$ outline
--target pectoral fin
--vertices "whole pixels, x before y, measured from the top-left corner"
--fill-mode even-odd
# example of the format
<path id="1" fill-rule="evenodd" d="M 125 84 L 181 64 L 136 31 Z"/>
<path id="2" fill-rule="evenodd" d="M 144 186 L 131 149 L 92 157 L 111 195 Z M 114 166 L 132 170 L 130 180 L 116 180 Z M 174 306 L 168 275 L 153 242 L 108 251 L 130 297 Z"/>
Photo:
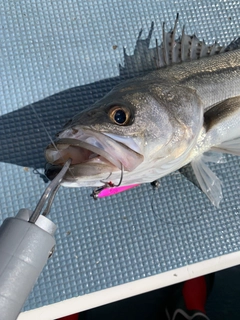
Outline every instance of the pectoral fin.
<path id="1" fill-rule="evenodd" d="M 240 156 L 240 137 L 232 140 L 222 142 L 221 144 L 217 146 L 212 148 L 212 150 L 215 150 L 219 152 L 227 153 L 235 155 Z"/>
<path id="2" fill-rule="evenodd" d="M 211 150 L 224 153 L 228 153 L 240 156 L 240 127 L 239 123 L 240 115 L 240 96 L 228 99 L 214 106 L 204 114 L 204 124 L 206 128 L 207 133 L 207 141 L 210 141 L 211 146 L 212 144 Z"/>
<path id="3" fill-rule="evenodd" d="M 221 162 L 221 153 L 228 153 L 240 156 L 240 127 L 239 123 L 240 115 L 240 96 L 225 100 L 209 109 L 204 115 L 204 123 L 206 131 L 206 140 L 203 142 L 210 146 L 210 151 L 203 154 L 191 162 L 191 164 L 197 180 L 202 190 L 208 197 L 213 204 L 218 207 L 222 197 L 221 182 L 208 166 L 206 162 L 213 162 L 217 163 Z"/>

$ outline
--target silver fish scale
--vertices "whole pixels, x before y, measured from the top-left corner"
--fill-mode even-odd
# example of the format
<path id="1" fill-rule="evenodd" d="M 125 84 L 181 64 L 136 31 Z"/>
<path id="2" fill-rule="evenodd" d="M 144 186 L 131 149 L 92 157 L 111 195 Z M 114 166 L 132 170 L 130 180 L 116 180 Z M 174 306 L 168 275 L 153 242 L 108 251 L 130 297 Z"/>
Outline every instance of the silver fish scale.
<path id="1" fill-rule="evenodd" d="M 51 134 L 57 132 L 68 118 L 92 103 L 117 84 L 118 79 L 110 79 L 119 75 L 118 63 L 123 63 L 122 47 L 126 46 L 127 54 L 132 55 L 139 30 L 143 28 L 143 39 L 152 21 L 156 22 L 152 38 L 158 38 L 161 44 L 162 22 L 166 21 L 166 32 L 175 24 L 176 12 L 180 12 L 180 23 L 185 25 L 186 35 L 196 33 L 199 39 L 205 39 L 209 45 L 216 41 L 227 44 L 239 35 L 239 1 L 173 1 L 103 0 L 83 1 L 50 1 L 32 2 L 25 0 L 18 2 L 7 0 L 1 3 L 1 49 L 0 64 L 1 74 L 0 97 L 1 162 L 0 199 L 2 220 L 14 215 L 20 207 L 34 207 L 45 186 L 38 174 L 33 172 L 32 167 L 37 162 L 39 173 L 43 172 L 44 159 L 42 154 L 45 146 L 49 141 L 29 106 L 32 102 Z M 170 272 L 171 277 L 179 279 L 177 268 L 187 266 L 194 271 L 194 263 L 221 256 L 214 268 L 220 268 L 223 260 L 228 266 L 229 253 L 236 253 L 235 264 L 239 263 L 240 237 L 239 233 L 240 215 L 240 192 L 239 188 L 240 174 L 238 157 L 227 156 L 227 163 L 211 165 L 223 182 L 224 199 L 219 209 L 213 207 L 202 192 L 178 173 L 162 178 L 160 190 L 154 192 L 149 184 L 113 197 L 94 202 L 89 196 L 91 189 L 85 187 L 80 190 L 61 188 L 49 217 L 58 225 L 56 250 L 34 288 L 24 308 L 30 310 L 44 306 L 40 318 L 35 311 L 28 319 L 49 319 L 51 304 L 74 297 L 99 292 L 103 289 L 116 286 L 155 275 L 162 275 L 162 279 L 166 279 L 166 271 Z M 53 318 L 60 317 L 60 308 L 52 307 Z M 224 319 L 224 305 L 219 307 L 219 319 Z M 19 319 L 26 320 L 27 314 Z M 154 47 L 154 39 L 149 46 Z M 79 309 L 83 306 L 79 299 Z M 232 310 L 236 310 L 236 305 L 232 305 Z M 161 286 L 161 280 L 156 285 Z M 229 305 L 235 301 L 229 300 Z"/>

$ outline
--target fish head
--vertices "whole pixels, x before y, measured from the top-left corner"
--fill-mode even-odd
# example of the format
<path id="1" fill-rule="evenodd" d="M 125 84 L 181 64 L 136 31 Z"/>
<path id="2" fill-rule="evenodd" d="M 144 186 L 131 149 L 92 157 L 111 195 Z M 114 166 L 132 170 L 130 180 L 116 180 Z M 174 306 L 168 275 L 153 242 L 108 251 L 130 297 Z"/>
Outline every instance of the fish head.
<path id="1" fill-rule="evenodd" d="M 195 94 L 190 90 L 185 90 L 184 96 L 181 88 L 169 87 L 165 82 L 157 85 L 153 82 L 139 78 L 139 81 L 131 80 L 117 86 L 108 94 L 88 109 L 74 116 L 57 135 L 57 139 L 46 148 L 45 155 L 47 161 L 46 174 L 50 179 L 54 178 L 66 161 L 71 157 L 72 161 L 70 168 L 64 178 L 62 185 L 73 187 L 86 186 L 100 186 L 105 182 L 110 181 L 116 186 L 121 178 L 122 185 L 127 185 L 152 181 L 168 173 L 168 164 L 182 156 L 193 142 L 196 132 L 200 130 L 199 122 L 201 111 L 200 103 Z"/>

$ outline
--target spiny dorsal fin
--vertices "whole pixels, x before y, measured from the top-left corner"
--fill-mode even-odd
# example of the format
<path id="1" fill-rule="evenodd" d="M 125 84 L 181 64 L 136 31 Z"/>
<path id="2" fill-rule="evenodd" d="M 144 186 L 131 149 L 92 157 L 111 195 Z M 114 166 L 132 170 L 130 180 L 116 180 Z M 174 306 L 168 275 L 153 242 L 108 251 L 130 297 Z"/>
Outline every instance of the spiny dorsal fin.
<path id="1" fill-rule="evenodd" d="M 186 35 L 184 26 L 183 25 L 181 36 L 176 39 L 177 29 L 179 21 L 179 14 L 177 14 L 175 21 L 174 28 L 168 32 L 165 31 L 165 23 L 163 23 L 162 32 L 162 41 L 159 46 L 157 39 L 155 48 L 149 48 L 150 42 L 155 24 L 152 22 L 149 33 L 146 39 L 141 39 L 142 29 L 140 31 L 136 43 L 133 55 L 128 55 L 125 48 L 124 51 L 124 66 L 119 65 L 120 75 L 128 75 L 135 76 L 147 71 L 151 71 L 177 63 L 194 60 L 228 51 L 234 50 L 240 48 L 240 38 L 234 40 L 227 46 L 221 46 L 216 42 L 210 45 L 207 45 L 204 40 L 199 40 L 195 34 L 191 35 Z"/>

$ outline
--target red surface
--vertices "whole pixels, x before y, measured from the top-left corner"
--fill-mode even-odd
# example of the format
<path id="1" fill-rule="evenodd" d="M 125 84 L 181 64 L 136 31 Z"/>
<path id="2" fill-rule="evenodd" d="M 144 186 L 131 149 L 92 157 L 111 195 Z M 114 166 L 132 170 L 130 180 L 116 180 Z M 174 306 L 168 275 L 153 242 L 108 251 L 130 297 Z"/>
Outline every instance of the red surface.
<path id="1" fill-rule="evenodd" d="M 79 313 L 75 314 L 74 314 L 67 316 L 57 319 L 58 320 L 78 320 L 79 318 Z"/>
<path id="2" fill-rule="evenodd" d="M 189 280 L 184 283 L 183 290 L 182 290 L 186 307 L 189 310 L 198 310 L 204 313 L 205 313 L 205 305 L 207 297 L 207 289 L 205 280 L 204 276 Z"/>

